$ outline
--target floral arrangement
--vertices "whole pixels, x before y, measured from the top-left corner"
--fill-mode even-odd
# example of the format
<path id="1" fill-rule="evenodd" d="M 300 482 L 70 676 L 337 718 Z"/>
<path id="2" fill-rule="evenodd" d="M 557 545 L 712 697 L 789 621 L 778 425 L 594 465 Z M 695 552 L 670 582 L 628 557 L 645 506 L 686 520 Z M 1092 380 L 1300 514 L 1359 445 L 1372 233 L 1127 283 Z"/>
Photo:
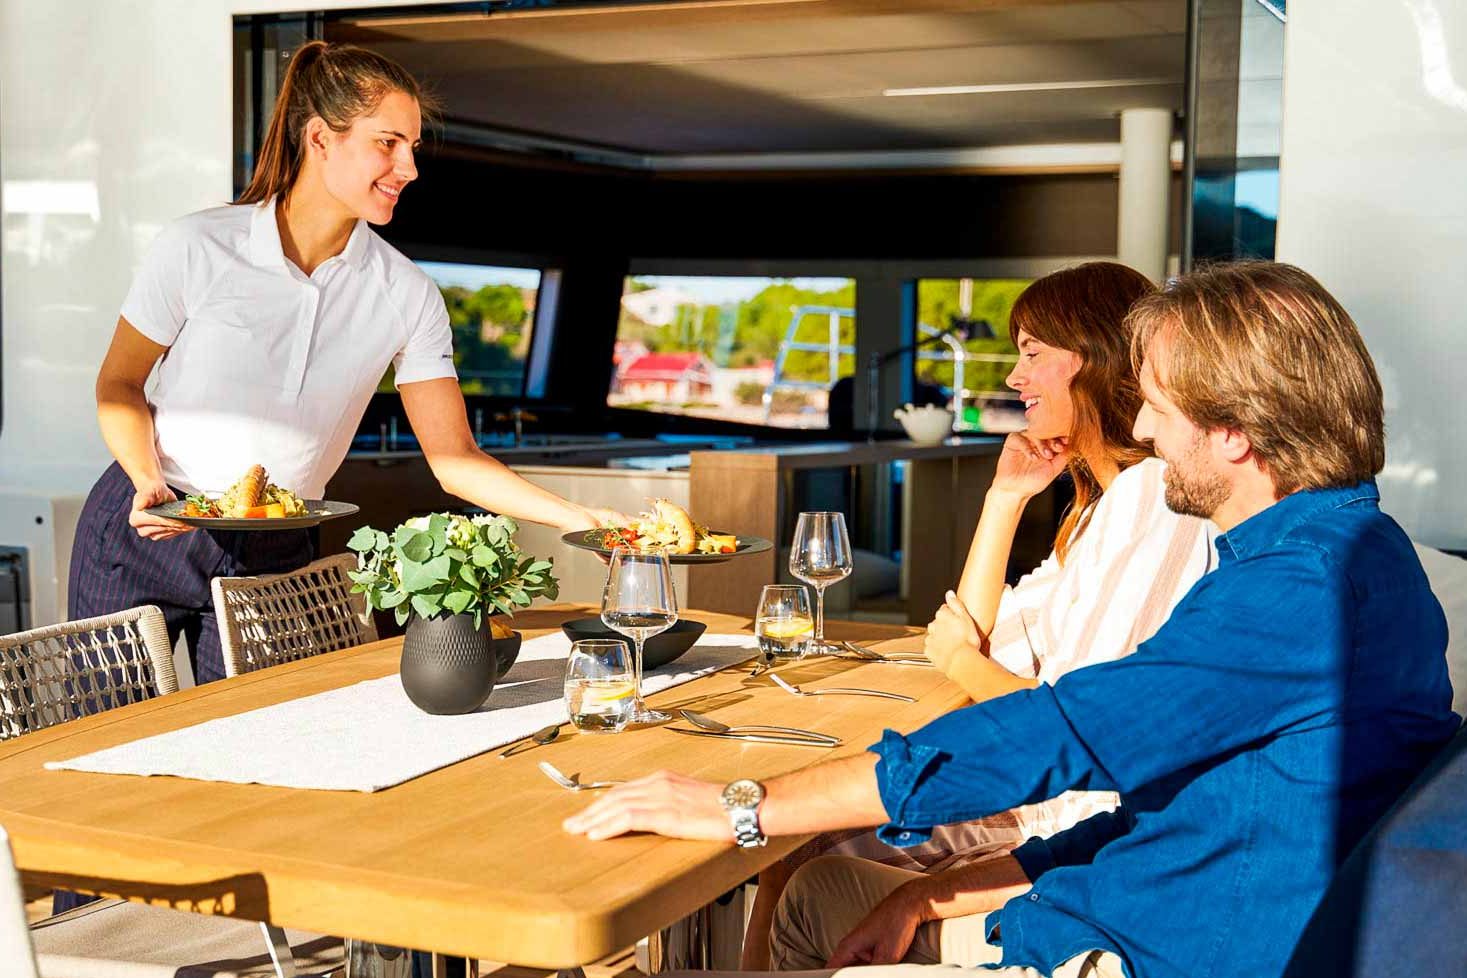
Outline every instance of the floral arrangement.
<path id="1" fill-rule="evenodd" d="M 553 560 L 540 560 L 525 554 L 513 540 L 519 526 L 510 517 L 482 515 L 471 518 L 452 514 L 437 513 L 408 520 L 390 534 L 370 527 L 359 528 L 347 544 L 358 556 L 358 570 L 349 573 L 355 593 L 365 593 L 370 609 L 392 610 L 399 626 L 406 623 L 411 613 L 428 620 L 441 614 L 472 614 L 476 629 L 482 627 L 484 615 L 502 614 L 512 616 L 516 608 L 528 608 L 537 597 L 557 598 L 559 581 L 552 575 Z"/>

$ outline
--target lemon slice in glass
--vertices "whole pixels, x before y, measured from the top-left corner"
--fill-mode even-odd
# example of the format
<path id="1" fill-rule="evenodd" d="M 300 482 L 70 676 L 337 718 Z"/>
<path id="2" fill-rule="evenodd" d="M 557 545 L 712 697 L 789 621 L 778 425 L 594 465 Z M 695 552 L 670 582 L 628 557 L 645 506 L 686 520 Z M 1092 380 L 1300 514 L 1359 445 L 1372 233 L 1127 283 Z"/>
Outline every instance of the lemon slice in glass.
<path id="1" fill-rule="evenodd" d="M 631 681 L 596 682 L 588 692 L 589 697 L 600 703 L 615 702 L 634 695 L 634 687 Z"/>
<path id="2" fill-rule="evenodd" d="M 762 626 L 762 632 L 764 636 L 777 639 L 790 639 L 799 637 L 813 632 L 813 622 L 807 618 L 791 618 L 787 619 L 778 619 L 766 621 Z"/>

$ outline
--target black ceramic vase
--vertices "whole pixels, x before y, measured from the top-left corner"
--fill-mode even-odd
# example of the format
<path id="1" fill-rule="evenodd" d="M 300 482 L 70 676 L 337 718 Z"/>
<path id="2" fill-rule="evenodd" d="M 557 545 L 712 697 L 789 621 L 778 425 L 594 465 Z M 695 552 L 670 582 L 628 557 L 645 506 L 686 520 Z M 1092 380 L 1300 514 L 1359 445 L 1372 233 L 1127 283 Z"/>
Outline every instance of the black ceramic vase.
<path id="1" fill-rule="evenodd" d="M 426 713 L 437 715 L 452 715 L 468 713 L 478 708 L 489 698 L 499 673 L 495 646 L 487 622 L 477 629 L 472 615 L 456 614 L 424 619 L 414 615 L 408 624 L 402 648 L 400 676 L 404 690 L 412 702 Z"/>

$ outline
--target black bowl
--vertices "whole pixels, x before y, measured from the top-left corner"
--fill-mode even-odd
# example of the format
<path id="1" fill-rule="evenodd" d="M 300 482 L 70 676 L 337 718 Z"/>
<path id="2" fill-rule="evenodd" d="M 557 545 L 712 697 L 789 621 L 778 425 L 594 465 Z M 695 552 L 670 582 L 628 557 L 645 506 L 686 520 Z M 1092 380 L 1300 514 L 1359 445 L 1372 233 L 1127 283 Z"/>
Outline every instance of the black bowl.
<path id="1" fill-rule="evenodd" d="M 646 640 L 643 652 L 643 671 L 655 669 L 674 661 L 691 648 L 706 630 L 706 624 L 700 622 L 680 619 L 671 628 Z M 593 639 L 609 639 L 625 641 L 631 649 L 631 641 L 608 627 L 598 617 L 575 619 L 562 623 L 562 631 L 573 641 Z"/>
<path id="2" fill-rule="evenodd" d="M 522 644 L 522 635 L 515 630 L 508 638 L 492 638 L 492 646 L 496 661 L 496 682 L 503 679 L 505 675 L 515 662 L 520 652 Z"/>

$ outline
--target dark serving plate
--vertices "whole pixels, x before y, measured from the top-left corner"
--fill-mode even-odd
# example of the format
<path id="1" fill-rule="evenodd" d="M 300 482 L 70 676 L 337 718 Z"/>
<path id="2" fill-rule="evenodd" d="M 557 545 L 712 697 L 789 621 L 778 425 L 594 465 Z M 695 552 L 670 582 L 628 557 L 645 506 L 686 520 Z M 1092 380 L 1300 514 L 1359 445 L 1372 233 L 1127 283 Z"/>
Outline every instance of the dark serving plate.
<path id="1" fill-rule="evenodd" d="M 691 648 L 707 629 L 706 624 L 696 621 L 679 619 L 671 628 L 646 640 L 643 653 L 643 671 L 655 669 L 674 661 Z M 587 617 L 566 621 L 561 626 L 564 633 L 573 641 L 593 639 L 611 639 L 624 641 L 630 650 L 632 646 L 631 640 L 606 626 L 599 617 L 591 618 Z"/>
<path id="2" fill-rule="evenodd" d="M 762 538 L 737 535 L 736 550 L 732 553 L 698 554 L 668 554 L 668 561 L 673 564 L 711 564 L 724 562 L 735 557 L 767 551 L 772 547 L 771 541 Z M 561 538 L 563 543 L 578 549 L 586 550 L 609 557 L 614 548 L 603 545 L 605 529 L 593 529 L 566 533 Z M 719 531 L 712 531 L 722 535 L 735 535 Z"/>
<path id="3" fill-rule="evenodd" d="M 356 504 L 325 500 L 302 500 L 307 510 L 306 516 L 292 517 L 248 519 L 193 517 L 181 515 L 187 501 L 177 500 L 145 509 L 147 513 L 173 520 L 196 527 L 223 530 L 281 530 L 313 527 L 327 520 L 352 515 L 360 511 Z"/>

